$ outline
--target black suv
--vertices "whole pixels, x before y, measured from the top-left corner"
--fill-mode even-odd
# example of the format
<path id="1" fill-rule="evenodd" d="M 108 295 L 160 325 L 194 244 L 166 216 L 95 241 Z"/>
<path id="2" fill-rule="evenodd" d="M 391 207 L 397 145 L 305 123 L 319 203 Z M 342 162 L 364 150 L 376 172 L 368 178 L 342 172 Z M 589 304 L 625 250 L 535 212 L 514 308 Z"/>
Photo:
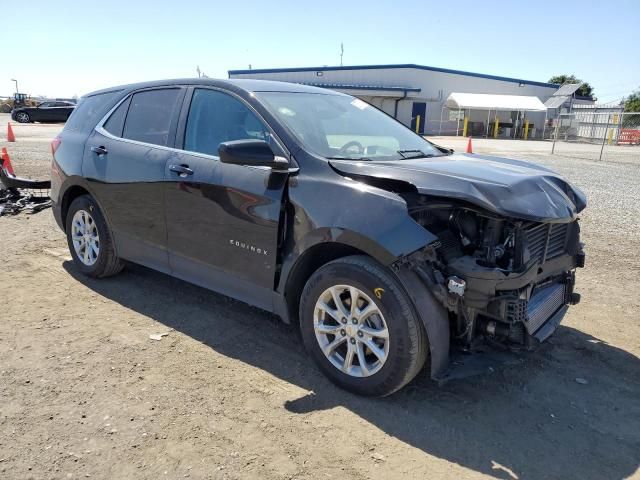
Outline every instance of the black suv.
<path id="1" fill-rule="evenodd" d="M 585 195 L 552 171 L 528 162 L 454 153 L 430 143 L 378 109 L 351 96 L 308 86 L 268 81 L 191 79 L 134 84 L 91 93 L 82 99 L 59 137 L 53 141 L 52 192 L 55 219 L 64 231 L 77 269 L 94 278 L 118 274 L 126 260 L 150 267 L 278 314 L 286 322 L 299 322 L 305 346 L 324 373 L 343 388 L 364 395 L 388 395 L 413 379 L 429 357 L 431 376 L 439 381 L 484 371 L 494 362 L 535 347 L 555 330 L 569 305 L 580 300 L 574 289 L 575 269 L 585 264 L 576 216 L 586 205 Z"/>

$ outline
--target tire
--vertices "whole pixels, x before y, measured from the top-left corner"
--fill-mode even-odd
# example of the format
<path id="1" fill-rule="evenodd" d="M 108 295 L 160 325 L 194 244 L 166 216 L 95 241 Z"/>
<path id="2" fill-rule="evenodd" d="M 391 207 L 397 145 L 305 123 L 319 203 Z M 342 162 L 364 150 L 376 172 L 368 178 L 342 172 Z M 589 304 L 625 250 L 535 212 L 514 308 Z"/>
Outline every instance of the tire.
<path id="1" fill-rule="evenodd" d="M 115 275 L 123 269 L 124 264 L 116 255 L 112 236 L 104 217 L 98 206 L 90 195 L 82 195 L 73 200 L 68 210 L 65 221 L 68 246 L 74 262 L 79 271 L 90 277 L 101 278 Z M 90 244 L 94 246 L 89 248 Z"/>
<path id="2" fill-rule="evenodd" d="M 424 366 L 428 351 L 428 341 L 426 333 L 409 298 L 391 272 L 367 256 L 349 256 L 331 262 L 321 267 L 310 277 L 303 290 L 300 305 L 300 327 L 305 347 L 324 374 L 341 388 L 360 395 L 380 397 L 392 394 L 410 382 Z M 354 295 L 358 306 L 352 318 L 333 319 L 338 312 L 334 292 L 343 292 L 338 298 L 348 316 L 355 311 L 350 308 Z M 331 351 L 333 344 L 342 343 Z M 370 314 L 366 313 L 376 309 L 378 313 Z M 368 347 L 372 342 L 376 352 Z M 349 354 L 349 344 L 355 353 Z"/>
<path id="3" fill-rule="evenodd" d="M 16 121 L 20 123 L 30 123 L 31 119 L 30 115 L 26 112 L 18 112 L 16 115 Z"/>

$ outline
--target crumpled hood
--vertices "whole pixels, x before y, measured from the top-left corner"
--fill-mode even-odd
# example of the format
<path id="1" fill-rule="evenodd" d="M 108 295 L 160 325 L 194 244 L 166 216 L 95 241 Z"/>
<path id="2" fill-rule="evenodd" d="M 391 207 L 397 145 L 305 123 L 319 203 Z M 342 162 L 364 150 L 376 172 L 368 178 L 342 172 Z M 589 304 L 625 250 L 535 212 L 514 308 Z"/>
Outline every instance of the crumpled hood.
<path id="1" fill-rule="evenodd" d="M 363 177 L 385 178 L 403 181 L 412 185 L 422 194 L 465 201 L 500 215 L 513 218 L 542 222 L 567 221 L 574 219 L 578 213 L 586 207 L 586 197 L 579 189 L 571 185 L 559 175 L 542 166 L 529 162 L 489 156 L 461 154 L 454 154 L 449 156 L 391 161 L 368 161 L 330 160 L 331 166 L 341 174 L 356 179 Z"/>

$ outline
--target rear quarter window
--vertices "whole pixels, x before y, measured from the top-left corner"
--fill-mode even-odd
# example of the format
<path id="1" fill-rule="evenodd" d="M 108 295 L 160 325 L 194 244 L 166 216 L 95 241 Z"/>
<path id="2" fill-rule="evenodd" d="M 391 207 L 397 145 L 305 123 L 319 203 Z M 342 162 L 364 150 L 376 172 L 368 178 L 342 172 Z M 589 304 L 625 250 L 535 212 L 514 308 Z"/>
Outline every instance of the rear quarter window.
<path id="1" fill-rule="evenodd" d="M 114 136 L 121 137 L 123 132 L 124 124 L 131 98 L 129 97 L 119 105 L 104 124 L 103 128 Z"/>
<path id="2" fill-rule="evenodd" d="M 83 132 L 88 132 L 92 130 L 100 119 L 104 116 L 113 105 L 119 96 L 120 91 L 112 91 L 81 98 L 73 112 L 70 116 L 65 125 L 64 131 Z"/>

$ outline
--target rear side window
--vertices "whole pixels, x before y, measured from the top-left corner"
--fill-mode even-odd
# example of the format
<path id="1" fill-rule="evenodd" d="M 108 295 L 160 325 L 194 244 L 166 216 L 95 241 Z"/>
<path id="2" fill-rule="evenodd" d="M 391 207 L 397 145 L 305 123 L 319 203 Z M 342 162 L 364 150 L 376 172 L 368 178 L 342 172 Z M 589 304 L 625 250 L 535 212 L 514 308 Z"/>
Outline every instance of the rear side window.
<path id="1" fill-rule="evenodd" d="M 168 142 L 171 123 L 179 108 L 180 89 L 162 89 L 139 92 L 133 95 L 130 103 L 123 130 L 123 138 L 129 139 L 152 144 L 166 146 Z"/>
<path id="2" fill-rule="evenodd" d="M 87 132 L 92 130 L 96 124 L 108 111 L 113 105 L 120 91 L 113 91 L 81 98 L 78 104 L 65 124 L 64 131 Z"/>
<path id="3" fill-rule="evenodd" d="M 196 89 L 193 94 L 186 126 L 184 145 L 184 150 L 218 156 L 218 148 L 220 143 L 233 140 L 250 139 L 259 139 L 269 141 L 269 131 L 250 109 L 240 101 L 229 95 L 215 90 L 201 89 Z"/>
<path id="4" fill-rule="evenodd" d="M 130 102 L 131 98 L 128 98 L 118 106 L 105 123 L 103 128 L 113 135 L 118 137 L 122 137 L 125 119 Z"/>

